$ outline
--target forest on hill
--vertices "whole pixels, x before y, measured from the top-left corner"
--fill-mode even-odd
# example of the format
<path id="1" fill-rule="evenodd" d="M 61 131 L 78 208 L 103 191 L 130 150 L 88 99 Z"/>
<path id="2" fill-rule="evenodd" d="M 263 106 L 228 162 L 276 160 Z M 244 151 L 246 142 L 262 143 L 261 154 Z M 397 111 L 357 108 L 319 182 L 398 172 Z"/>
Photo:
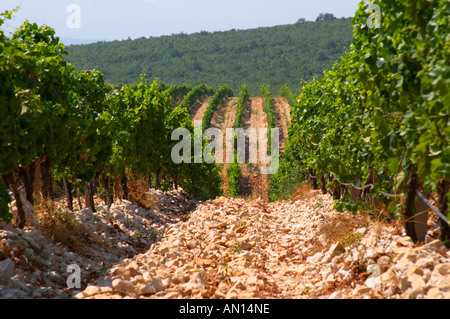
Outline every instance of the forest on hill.
<path id="1" fill-rule="evenodd" d="M 241 83 L 246 83 L 250 94 L 256 95 L 260 86 L 266 83 L 276 94 L 281 86 L 285 84 L 297 89 L 301 80 L 309 81 L 316 75 L 320 77 L 325 69 L 329 69 L 344 53 L 349 48 L 352 38 L 351 18 L 336 18 L 330 14 L 322 14 L 313 22 L 299 19 L 297 23 L 270 27 L 264 27 L 246 30 L 233 30 L 221 32 L 201 32 L 187 35 L 183 33 L 166 36 L 123 40 L 125 41 L 102 42 L 86 45 L 72 45 L 67 47 L 68 53 L 67 60 L 80 70 L 98 70 L 103 73 L 106 81 L 115 84 L 137 84 L 143 72 L 150 81 L 157 79 L 171 85 L 189 84 L 193 85 L 205 84 L 217 89 L 221 83 L 228 86 L 237 92 Z"/>

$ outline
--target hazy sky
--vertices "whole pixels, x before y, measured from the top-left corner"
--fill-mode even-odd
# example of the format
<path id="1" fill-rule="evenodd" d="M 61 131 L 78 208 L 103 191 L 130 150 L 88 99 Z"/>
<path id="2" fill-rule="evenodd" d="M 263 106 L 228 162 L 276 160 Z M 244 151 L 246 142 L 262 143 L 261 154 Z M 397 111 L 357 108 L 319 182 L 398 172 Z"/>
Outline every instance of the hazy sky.
<path id="1" fill-rule="evenodd" d="M 133 39 L 143 37 L 166 35 L 183 32 L 190 33 L 205 31 L 223 31 L 233 29 L 243 29 L 294 23 L 300 18 L 308 20 L 315 20 L 319 13 L 333 13 L 337 18 L 353 16 L 360 0 L 231 0 L 224 1 L 210 0 L 36 0 L 0 0 L 0 12 L 21 6 L 12 23 L 5 24 L 1 29 L 11 31 L 26 19 L 39 24 L 45 24 L 54 28 L 59 37 L 82 39 L 121 40 L 129 37 Z M 79 16 L 73 9 L 72 3 L 79 9 Z"/>

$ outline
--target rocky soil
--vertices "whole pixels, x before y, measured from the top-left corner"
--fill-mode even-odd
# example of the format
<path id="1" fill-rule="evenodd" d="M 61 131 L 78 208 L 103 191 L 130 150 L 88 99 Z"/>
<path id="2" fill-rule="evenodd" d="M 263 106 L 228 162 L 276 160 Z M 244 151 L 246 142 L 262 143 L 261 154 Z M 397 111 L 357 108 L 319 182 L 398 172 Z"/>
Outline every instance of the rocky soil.
<path id="1" fill-rule="evenodd" d="M 146 210 L 128 201 L 116 202 L 109 209 L 100 205 L 97 213 L 84 209 L 73 213 L 72 227 L 81 227 L 71 242 L 58 242 L 41 231 L 40 225 L 23 229 L 0 230 L 0 298 L 151 298 L 156 299 L 179 298 L 332 298 L 376 298 L 395 299 L 450 298 L 450 253 L 440 241 L 433 238 L 434 223 L 429 221 L 430 233 L 425 244 L 415 244 L 404 234 L 402 224 L 377 222 L 364 216 L 337 212 L 332 209 L 332 198 L 304 188 L 292 200 L 273 203 L 256 200 L 234 199 L 222 197 L 202 203 L 193 202 L 183 191 L 162 192 L 151 190 L 152 196 L 158 200 L 152 210 Z M 81 289 L 67 287 L 69 274 L 67 266 L 77 264 L 81 270 Z"/>
<path id="2" fill-rule="evenodd" d="M 130 258 L 149 249 L 150 245 L 158 241 L 170 225 L 183 220 L 186 210 L 193 208 L 198 204 L 182 191 L 172 191 L 164 193 L 158 190 L 150 190 L 149 195 L 157 203 L 151 211 L 125 200 L 116 202 L 108 208 L 100 203 L 95 213 L 86 208 L 72 213 L 56 208 L 38 214 L 38 219 L 33 212 L 33 207 L 22 197 L 27 215 L 28 227 L 22 230 L 15 229 L 9 225 L 0 225 L 0 298 L 73 298 L 77 290 L 68 288 L 67 279 L 73 272 L 68 270 L 68 265 L 76 265 L 80 267 L 81 277 L 81 288 L 85 288 L 90 283 L 104 274 L 114 265 L 121 262 L 125 258 Z M 12 202 L 13 216 L 15 213 L 15 201 Z"/>

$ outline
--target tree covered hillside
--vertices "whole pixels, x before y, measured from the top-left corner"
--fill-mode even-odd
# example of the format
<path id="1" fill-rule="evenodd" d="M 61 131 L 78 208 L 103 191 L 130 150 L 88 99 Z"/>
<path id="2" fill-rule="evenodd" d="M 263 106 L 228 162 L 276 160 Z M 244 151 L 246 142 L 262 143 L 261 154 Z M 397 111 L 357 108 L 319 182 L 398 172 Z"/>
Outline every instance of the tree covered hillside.
<path id="1" fill-rule="evenodd" d="M 80 70 L 97 69 L 103 73 L 106 81 L 116 84 L 135 84 L 139 82 L 141 73 L 145 73 L 150 81 L 157 78 L 168 84 L 182 84 L 197 85 L 202 83 L 217 89 L 221 82 L 237 92 L 241 83 L 247 83 L 250 94 L 257 94 L 260 85 L 267 84 L 275 93 L 284 84 L 297 88 L 301 79 L 310 80 L 315 75 L 321 75 L 324 69 L 328 69 L 342 56 L 352 40 L 351 18 L 336 19 L 332 15 L 326 19 L 321 16 L 314 22 L 308 22 L 303 19 L 294 24 L 245 30 L 233 30 L 222 32 L 202 32 L 188 35 L 183 33 L 167 36 L 108 42 L 100 42 L 94 44 L 69 46 L 67 60 Z"/>

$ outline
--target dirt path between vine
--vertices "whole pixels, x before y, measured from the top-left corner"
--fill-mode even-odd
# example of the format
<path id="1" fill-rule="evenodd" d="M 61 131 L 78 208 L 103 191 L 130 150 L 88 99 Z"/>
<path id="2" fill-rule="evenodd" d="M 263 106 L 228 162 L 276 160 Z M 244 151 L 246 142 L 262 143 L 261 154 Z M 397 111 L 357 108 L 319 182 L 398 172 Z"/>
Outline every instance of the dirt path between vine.
<path id="1" fill-rule="evenodd" d="M 196 121 L 202 121 L 204 114 L 205 113 L 207 109 L 211 98 L 209 98 L 204 101 L 200 103 L 200 102 L 195 103 L 195 106 L 197 107 L 192 107 L 190 111 L 191 113 L 191 118 L 193 122 Z"/>
<path id="2" fill-rule="evenodd" d="M 240 164 L 242 172 L 242 196 L 257 199 L 261 199 L 264 201 L 268 201 L 268 195 L 269 185 L 267 175 L 260 173 L 260 168 L 266 166 L 260 162 L 259 153 L 257 156 L 257 163 L 249 163 L 248 156 L 248 150 L 247 155 L 246 164 Z M 251 128 L 256 129 L 256 133 L 259 134 L 259 129 L 263 128 L 267 128 L 267 116 L 263 109 L 264 98 L 259 97 L 254 97 L 249 99 L 249 100 L 244 111 L 244 121 L 246 129 Z M 257 149 L 258 153 L 259 149 Z"/>
<path id="3" fill-rule="evenodd" d="M 425 244 L 414 244 L 405 233 L 402 223 L 382 223 L 363 215 L 334 211 L 332 197 L 303 187 L 290 200 L 270 203 L 259 200 L 219 197 L 193 206 L 193 211 L 184 210 L 191 201 L 181 190 L 166 192 L 150 190 L 156 205 L 149 209 L 144 209 L 131 202 L 118 200 L 109 208 L 100 204 L 98 212 L 93 213 L 88 209 L 72 212 L 73 219 L 85 226 L 82 234 L 91 240 L 81 242 L 76 252 L 48 237 L 35 228 L 0 230 L 0 299 L 47 298 L 110 299 L 168 299 L 172 298 L 201 299 L 269 298 L 274 299 L 348 299 L 450 299 L 450 251 L 436 237 L 436 218 L 428 220 L 430 230 Z M 69 265 L 80 266 L 81 289 L 68 287 Z"/>
<path id="4" fill-rule="evenodd" d="M 228 166 L 226 162 L 226 145 L 225 141 L 226 137 L 226 129 L 233 127 L 235 119 L 236 107 L 238 100 L 237 96 L 232 98 L 227 98 L 221 103 L 219 107 L 214 114 L 211 123 L 211 127 L 219 128 L 222 132 L 224 139 L 223 156 L 223 166 L 221 174 L 223 191 L 225 196 L 229 195 L 228 194 L 227 174 L 226 170 Z"/>
<path id="5" fill-rule="evenodd" d="M 288 133 L 288 128 L 290 124 L 290 107 L 286 99 L 282 97 L 276 97 L 272 100 L 274 100 L 274 112 L 276 119 L 276 127 L 280 128 L 280 152 L 284 152 L 285 142 L 286 137 L 287 139 Z"/>
<path id="6" fill-rule="evenodd" d="M 414 245 L 409 237 L 405 236 L 400 224 L 391 224 L 373 221 L 367 216 L 335 212 L 332 197 L 305 188 L 298 191 L 295 197 L 288 201 L 269 203 L 263 201 L 220 197 L 200 204 L 185 220 L 168 226 L 158 242 L 146 252 L 127 259 L 113 267 L 96 282 L 77 294 L 76 298 L 97 298 L 203 299 L 268 298 L 277 299 L 346 298 L 361 299 L 366 298 L 383 299 L 450 298 L 450 254 L 440 240 L 430 239 L 426 245 Z"/>

